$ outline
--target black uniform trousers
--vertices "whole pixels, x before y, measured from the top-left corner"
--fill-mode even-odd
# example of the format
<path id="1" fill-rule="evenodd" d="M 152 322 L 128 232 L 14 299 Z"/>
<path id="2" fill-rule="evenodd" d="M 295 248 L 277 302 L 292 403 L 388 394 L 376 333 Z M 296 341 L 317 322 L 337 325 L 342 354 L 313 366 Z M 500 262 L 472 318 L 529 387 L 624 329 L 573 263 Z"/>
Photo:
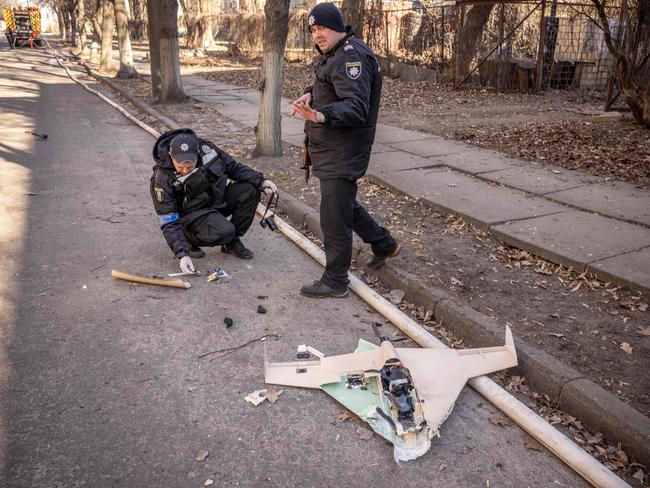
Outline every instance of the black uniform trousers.
<path id="1" fill-rule="evenodd" d="M 348 277 L 352 254 L 352 233 L 355 232 L 366 243 L 371 244 L 371 249 L 375 255 L 386 255 L 394 249 L 396 242 L 387 229 L 380 227 L 364 207 L 356 201 L 357 185 L 355 180 L 343 178 L 320 179 L 321 198 L 320 213 L 320 222 L 324 237 L 324 243 L 326 258 L 326 267 L 321 279 L 322 283 L 334 289 L 344 289 L 349 282 Z"/>
<path id="2" fill-rule="evenodd" d="M 184 233 L 188 242 L 196 246 L 214 246 L 226 244 L 235 238 L 243 236 L 250 227 L 253 221 L 257 205 L 260 200 L 260 192 L 254 185 L 244 182 L 234 182 L 227 185 L 224 197 L 225 206 L 205 214 L 183 228 Z M 229 221 L 226 217 L 231 217 Z"/>

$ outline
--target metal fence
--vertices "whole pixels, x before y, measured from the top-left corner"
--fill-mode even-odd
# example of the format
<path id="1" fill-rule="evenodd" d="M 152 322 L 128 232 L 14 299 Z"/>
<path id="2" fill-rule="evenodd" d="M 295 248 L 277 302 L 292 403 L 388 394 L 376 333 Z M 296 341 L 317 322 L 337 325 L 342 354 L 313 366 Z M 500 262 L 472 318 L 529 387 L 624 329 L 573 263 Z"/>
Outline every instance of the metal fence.
<path id="1" fill-rule="evenodd" d="M 365 7 L 363 37 L 377 55 L 387 60 L 389 64 L 405 63 L 432 70 L 440 77 L 456 86 L 477 85 L 491 86 L 501 90 L 534 91 L 544 88 L 565 89 L 606 89 L 612 69 L 612 62 L 595 9 L 583 0 L 579 3 L 526 0 L 490 3 L 478 1 L 449 1 L 444 5 L 426 6 L 419 1 L 394 1 L 368 0 Z M 313 56 L 313 43 L 306 23 L 307 7 L 292 9 L 287 47 L 288 56 L 309 59 Z M 248 36 L 246 42 L 252 50 L 261 49 L 261 40 L 248 39 L 262 29 L 252 27 L 250 16 L 239 23 L 230 20 L 231 39 L 238 31 Z M 620 7 L 608 8 L 611 30 L 616 33 Z"/>

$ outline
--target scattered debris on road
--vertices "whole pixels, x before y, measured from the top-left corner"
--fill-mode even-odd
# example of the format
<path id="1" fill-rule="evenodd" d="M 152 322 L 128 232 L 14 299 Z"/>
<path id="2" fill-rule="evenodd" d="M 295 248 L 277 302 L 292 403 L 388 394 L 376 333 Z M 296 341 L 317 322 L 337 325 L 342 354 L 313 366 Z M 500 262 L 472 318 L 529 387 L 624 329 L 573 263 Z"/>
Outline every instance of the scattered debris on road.
<path id="1" fill-rule="evenodd" d="M 502 427 L 506 427 L 511 426 L 511 424 L 508 419 L 500 415 L 492 415 L 487 419 L 493 424 Z"/>
<path id="2" fill-rule="evenodd" d="M 372 439 L 374 436 L 374 432 L 371 430 L 363 426 L 358 426 L 356 432 L 357 434 L 360 439 L 366 441 Z"/>
<path id="3" fill-rule="evenodd" d="M 213 354 L 225 353 L 214 357 L 210 358 L 211 361 L 217 359 L 224 357 L 253 343 L 258 342 L 263 342 L 272 337 L 279 340 L 280 335 L 276 333 L 268 333 L 261 336 L 255 338 L 243 344 L 236 346 L 212 351 L 199 355 L 198 358 L 200 359 Z M 224 322 L 228 319 L 232 322 L 232 319 L 226 318 Z"/>
<path id="4" fill-rule="evenodd" d="M 354 421 L 359 420 L 359 417 L 353 413 L 347 410 L 343 410 L 337 417 L 337 420 L 344 422 L 348 420 L 350 420 Z"/>
<path id="5" fill-rule="evenodd" d="M 257 406 L 267 400 L 272 404 L 276 402 L 278 398 L 285 390 L 277 390 L 271 388 L 265 389 L 257 390 L 245 396 L 245 400 L 254 405 Z"/>
<path id="6" fill-rule="evenodd" d="M 112 268 L 111 275 L 115 278 L 136 283 L 149 284 L 154 285 L 187 289 L 191 288 L 191 284 L 180 279 L 167 279 L 155 277 L 151 278 L 143 276 L 120 271 Z"/>
<path id="7" fill-rule="evenodd" d="M 25 131 L 25 133 L 36 136 L 40 138 L 40 140 L 47 140 L 48 138 L 48 134 L 46 133 L 42 133 L 42 134 L 30 131 Z"/>
<path id="8" fill-rule="evenodd" d="M 209 273 L 207 277 L 207 282 L 225 283 L 229 282 L 231 277 L 226 271 L 219 267 L 214 267 Z"/>
<path id="9" fill-rule="evenodd" d="M 195 458 L 195 460 L 199 462 L 201 462 L 205 460 L 208 457 L 209 453 L 207 450 L 200 450 L 196 453 Z"/>

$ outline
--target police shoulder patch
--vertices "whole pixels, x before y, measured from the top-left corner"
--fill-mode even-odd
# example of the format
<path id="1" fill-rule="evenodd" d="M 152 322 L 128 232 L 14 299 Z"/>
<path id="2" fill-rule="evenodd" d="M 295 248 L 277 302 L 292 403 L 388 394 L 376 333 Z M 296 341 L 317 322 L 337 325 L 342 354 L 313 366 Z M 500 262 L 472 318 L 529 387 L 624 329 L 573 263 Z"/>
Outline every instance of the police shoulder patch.
<path id="1" fill-rule="evenodd" d="M 362 63 L 359 61 L 355 61 L 353 62 L 346 62 L 346 73 L 349 78 L 355 80 L 361 75 L 362 69 Z"/>
<path id="2" fill-rule="evenodd" d="M 158 202 L 161 203 L 163 202 L 165 191 L 164 193 L 164 189 L 158 186 L 155 186 L 154 189 L 155 197 Z"/>

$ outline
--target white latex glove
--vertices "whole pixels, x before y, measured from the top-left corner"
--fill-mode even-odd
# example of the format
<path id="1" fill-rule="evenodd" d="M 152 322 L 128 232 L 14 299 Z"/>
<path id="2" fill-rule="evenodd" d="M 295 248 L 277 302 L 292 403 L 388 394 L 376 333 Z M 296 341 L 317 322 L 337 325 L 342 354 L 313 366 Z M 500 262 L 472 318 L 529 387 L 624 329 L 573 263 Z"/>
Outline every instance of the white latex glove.
<path id="1" fill-rule="evenodd" d="M 278 191 L 277 187 L 271 180 L 265 179 L 262 184 L 261 187 L 265 193 L 270 194 L 277 193 Z"/>
<path id="2" fill-rule="evenodd" d="M 189 256 L 185 256 L 180 259 L 180 268 L 182 272 L 187 273 L 194 273 L 195 269 L 192 261 L 190 257 Z"/>

